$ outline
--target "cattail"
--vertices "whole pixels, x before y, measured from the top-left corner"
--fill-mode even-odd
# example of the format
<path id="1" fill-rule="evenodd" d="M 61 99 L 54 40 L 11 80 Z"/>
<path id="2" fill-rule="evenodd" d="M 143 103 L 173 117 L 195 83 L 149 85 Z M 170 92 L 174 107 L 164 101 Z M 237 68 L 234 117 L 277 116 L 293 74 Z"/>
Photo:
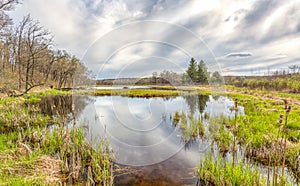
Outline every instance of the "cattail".
<path id="1" fill-rule="evenodd" d="M 283 116 L 285 115 L 281 114 L 280 113 L 280 117 L 278 122 L 281 124 L 282 124 L 283 120 Z"/>
<path id="2" fill-rule="evenodd" d="M 288 103 L 287 99 L 283 99 L 285 105 L 289 104 Z"/>
<path id="3" fill-rule="evenodd" d="M 291 105 L 287 106 L 286 111 L 287 116 L 288 115 L 291 109 L 291 106 L 289 106 Z"/>
<path id="4" fill-rule="evenodd" d="M 72 109 L 71 107 L 73 114 L 75 110 L 75 104 L 73 102 L 72 107 Z"/>
<path id="5" fill-rule="evenodd" d="M 237 112 L 238 109 L 238 99 L 235 99 L 234 103 L 234 107 Z"/>
<path id="6" fill-rule="evenodd" d="M 283 99 L 284 103 L 284 108 L 286 111 L 288 107 L 288 103 L 287 99 Z"/>

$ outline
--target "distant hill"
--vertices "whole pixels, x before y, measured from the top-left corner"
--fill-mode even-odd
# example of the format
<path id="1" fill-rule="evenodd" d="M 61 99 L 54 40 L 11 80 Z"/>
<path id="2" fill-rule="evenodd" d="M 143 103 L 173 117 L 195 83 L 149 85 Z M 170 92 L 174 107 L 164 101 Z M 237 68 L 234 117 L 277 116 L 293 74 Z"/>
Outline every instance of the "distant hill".
<path id="1" fill-rule="evenodd" d="M 126 78 L 110 79 L 96 80 L 96 85 L 155 85 L 159 84 L 166 85 L 170 85 L 170 83 L 166 80 L 162 78 L 159 77 L 155 78 L 151 77 L 147 77 L 145 78 Z"/>

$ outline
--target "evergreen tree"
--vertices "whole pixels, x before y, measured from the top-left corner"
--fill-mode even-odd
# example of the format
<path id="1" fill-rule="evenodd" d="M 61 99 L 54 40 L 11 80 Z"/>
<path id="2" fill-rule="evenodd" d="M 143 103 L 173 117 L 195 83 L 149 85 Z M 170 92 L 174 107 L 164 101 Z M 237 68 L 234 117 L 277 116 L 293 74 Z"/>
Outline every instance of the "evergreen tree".
<path id="1" fill-rule="evenodd" d="M 186 72 L 188 76 L 189 76 L 191 81 L 196 82 L 197 80 L 197 64 L 194 58 L 191 58 L 191 60 L 188 68 Z"/>
<path id="2" fill-rule="evenodd" d="M 202 59 L 198 65 L 197 72 L 198 77 L 197 75 L 197 82 L 204 84 L 208 84 L 208 75 L 207 68 L 203 60 Z"/>
<path id="3" fill-rule="evenodd" d="M 188 73 L 183 73 L 181 77 L 181 83 L 184 84 L 188 83 L 190 78 L 189 77 L 187 74 Z"/>
<path id="4" fill-rule="evenodd" d="M 220 84 L 224 83 L 224 80 L 220 73 L 218 71 L 214 71 L 216 72 L 213 72 L 211 79 L 211 82 L 218 84 Z"/>

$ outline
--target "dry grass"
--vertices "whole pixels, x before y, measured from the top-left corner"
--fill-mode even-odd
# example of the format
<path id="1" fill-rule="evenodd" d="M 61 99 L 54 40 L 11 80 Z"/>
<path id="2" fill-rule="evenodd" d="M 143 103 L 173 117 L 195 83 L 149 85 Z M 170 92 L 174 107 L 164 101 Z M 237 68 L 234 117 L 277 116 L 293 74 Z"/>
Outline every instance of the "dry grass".
<path id="1" fill-rule="evenodd" d="M 0 184 L 9 185 L 47 185 L 70 184 L 85 184 L 112 185 L 113 181 L 112 169 L 113 165 L 109 148 L 107 142 L 100 140 L 98 145 L 94 147 L 86 141 L 83 129 L 74 127 L 69 129 L 65 127 L 63 118 L 57 118 L 49 130 L 48 123 L 52 121 L 49 116 L 41 114 L 39 107 L 24 105 L 25 100 L 34 99 L 29 95 L 25 96 L 16 98 L 6 98 L 0 102 L 0 180 Z M 40 96 L 47 95 L 51 92 L 39 94 Z M 55 93 L 56 91 L 50 91 Z"/>
<path id="2" fill-rule="evenodd" d="M 257 147 L 252 146 L 247 148 L 245 154 L 246 156 L 255 160 L 265 165 L 268 165 L 269 161 L 270 160 L 271 160 L 271 164 L 275 164 L 279 165 L 282 164 L 282 156 L 283 156 L 281 152 L 282 152 L 282 148 L 285 144 L 285 140 L 282 138 L 277 138 L 271 139 L 267 136 L 265 136 L 264 139 L 265 144 L 263 146 Z M 287 140 L 286 143 L 286 145 L 288 149 L 296 147 L 294 146 L 296 145 Z"/>
<path id="3" fill-rule="evenodd" d="M 38 156 L 40 157 L 34 158 L 31 162 L 30 157 L 32 154 L 32 150 L 30 146 L 22 143 L 20 143 L 15 153 L 6 153 L 0 154 L 0 161 L 3 166 L 1 171 L 10 177 L 22 177 L 25 181 L 32 180 L 39 180 L 41 179 L 45 181 L 45 184 L 54 185 L 61 184 L 64 179 L 65 181 L 66 175 L 62 173 L 61 168 L 61 161 L 54 158 L 48 155 Z"/>

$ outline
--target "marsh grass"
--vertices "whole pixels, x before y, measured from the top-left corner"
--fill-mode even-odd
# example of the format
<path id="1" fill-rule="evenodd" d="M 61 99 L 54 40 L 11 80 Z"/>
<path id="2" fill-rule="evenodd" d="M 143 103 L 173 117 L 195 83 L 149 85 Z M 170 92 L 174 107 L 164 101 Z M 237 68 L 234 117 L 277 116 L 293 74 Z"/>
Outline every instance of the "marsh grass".
<path id="1" fill-rule="evenodd" d="M 50 118 L 41 114 L 37 112 L 38 108 L 34 106 L 25 108 L 23 105 L 24 102 L 19 100 L 15 102 L 11 101 L 7 102 L 3 102 L 0 106 L 0 133 L 10 132 L 16 130 L 22 130 L 31 127 L 44 126 L 48 123 Z"/>
<path id="2" fill-rule="evenodd" d="M 157 88 L 137 89 L 118 89 L 112 90 L 104 89 L 91 91 L 87 91 L 86 94 L 91 94 L 93 91 L 93 95 L 98 96 L 117 96 L 136 97 L 142 97 L 146 98 L 157 97 L 174 97 L 178 96 L 195 95 L 201 94 L 204 95 L 209 95 L 210 91 L 209 90 L 191 87 L 177 87 L 175 88 Z"/>
<path id="3" fill-rule="evenodd" d="M 50 116 L 44 115 L 40 112 L 40 108 L 35 104 L 41 101 L 42 97 L 53 95 L 59 95 L 63 96 L 65 95 L 69 95 L 72 93 L 69 91 L 63 91 L 53 89 L 37 93 L 32 93 L 26 94 L 21 97 L 7 97 L 0 100 L 0 133 L 10 132 L 16 130 L 22 130 L 26 129 L 30 127 L 38 127 L 45 126 L 51 123 Z"/>
<path id="4" fill-rule="evenodd" d="M 205 157 L 205 158 L 200 164 L 200 166 L 196 168 L 196 172 L 200 179 L 200 185 L 228 186 L 238 185 L 241 186 L 247 186 L 251 185 L 262 186 L 266 185 L 266 181 L 264 177 L 260 175 L 259 170 L 251 167 L 247 164 L 242 163 L 244 162 L 239 162 L 235 165 L 221 156 L 217 157 L 219 158 L 215 158 L 210 154 Z"/>
<path id="5" fill-rule="evenodd" d="M 54 94 L 59 95 L 60 91 L 52 90 L 41 93 L 34 93 L 15 98 L 8 97 L 0 101 L 0 181 L 6 185 L 38 185 L 67 183 L 78 184 L 88 184 L 111 185 L 113 181 L 113 165 L 108 142 L 104 141 L 92 146 L 85 140 L 83 128 L 67 128 L 60 119 L 55 120 L 47 115 L 39 113 L 40 109 L 30 103 L 38 103 L 42 97 Z M 239 104 L 245 107 L 245 115 L 240 115 L 233 119 L 222 117 L 216 119 L 208 117 L 209 121 L 209 131 L 214 133 L 213 137 L 220 149 L 228 150 L 232 149 L 233 134 L 235 138 L 235 143 L 246 147 L 245 155 L 250 158 L 275 169 L 273 178 L 269 169 L 269 179 L 273 179 L 272 184 L 287 184 L 284 174 L 281 179 L 278 169 L 287 166 L 296 177 L 300 178 L 300 148 L 299 144 L 300 136 L 300 109 L 298 103 L 292 100 L 300 100 L 299 94 L 288 99 L 293 109 L 289 114 L 288 121 L 283 127 L 278 122 L 278 117 L 282 110 L 283 104 L 282 100 L 277 100 L 282 96 L 289 96 L 289 94 L 274 93 L 274 96 L 267 93 L 248 90 L 248 93 L 233 93 L 227 94 L 234 99 L 239 99 Z M 267 183 L 250 167 L 240 162 L 228 161 L 210 158 L 202 162 L 198 172 L 201 179 L 206 179 L 208 183 L 231 185 L 238 185 L 242 179 L 249 180 L 245 183 L 256 185 Z M 188 142 L 206 134 L 203 122 L 200 118 L 194 118 L 193 114 L 176 112 L 172 119 L 174 126 L 180 128 L 184 140 Z M 94 95 L 117 95 L 135 97 L 166 97 L 192 93 L 192 91 L 172 90 L 146 90 L 97 90 Z M 50 131 L 47 127 L 50 123 L 54 124 Z M 71 93 L 62 91 L 62 95 Z M 28 103 L 25 108 L 24 103 Z"/>
<path id="6" fill-rule="evenodd" d="M 69 176 L 68 177 L 69 182 L 74 183 L 79 183 L 84 182 L 92 184 L 111 185 L 113 181 L 112 168 L 113 165 L 112 160 L 112 155 L 109 149 L 109 145 L 107 141 L 102 141 L 93 147 L 88 143 L 85 140 L 84 132 L 82 128 L 75 128 L 62 130 L 61 128 L 56 128 L 51 134 L 47 136 L 46 141 L 45 147 L 42 149 L 53 156 L 57 156 L 61 161 L 61 169 L 64 174 Z"/>
<path id="7" fill-rule="evenodd" d="M 40 108 L 34 103 L 44 96 L 49 95 L 49 93 L 36 93 L 32 96 L 26 95 L 22 97 L 12 98 L 8 97 L 0 101 L 0 184 L 9 185 L 59 185 L 65 183 L 69 184 L 106 185 L 113 185 L 113 170 L 112 154 L 109 148 L 109 143 L 103 140 L 97 141 L 97 144 L 92 145 L 86 141 L 83 129 L 74 127 L 69 128 L 62 122 L 66 121 L 58 115 L 55 120 L 46 114 L 40 114 Z M 51 122 L 52 128 L 48 127 Z M 58 91 L 53 91 L 58 94 Z"/>
<path id="8" fill-rule="evenodd" d="M 142 97 L 146 98 L 157 97 L 174 97 L 179 95 L 181 93 L 177 90 L 166 90 L 148 89 L 123 89 L 121 90 L 96 90 L 94 93 L 95 96 L 117 96 L 136 97 Z"/>
<path id="9" fill-rule="evenodd" d="M 233 144 L 232 146 L 233 140 L 233 136 L 230 131 L 230 130 L 227 129 L 229 120 L 228 118 L 222 115 L 221 115 L 217 117 L 211 117 L 208 121 L 208 127 L 210 134 L 211 139 L 214 140 L 211 142 L 216 143 L 220 152 L 224 154 L 232 150 L 233 148 Z"/>
<path id="10" fill-rule="evenodd" d="M 218 131 L 217 133 L 213 135 L 214 139 L 216 142 L 219 148 L 220 152 L 225 153 L 229 151 L 233 148 L 232 145 L 233 141 L 233 137 L 228 130 L 226 130 L 224 126 L 220 126 Z"/>
<path id="11" fill-rule="evenodd" d="M 209 131 L 213 140 L 217 145 L 220 153 L 228 152 L 233 150 L 233 157 L 229 165 L 229 160 L 224 168 L 229 167 L 232 174 L 225 174 L 224 179 L 230 180 L 236 169 L 240 166 L 240 162 L 234 158 L 235 146 L 239 145 L 245 147 L 245 152 L 241 152 L 249 159 L 253 160 L 267 166 L 268 172 L 265 179 L 269 185 L 293 185 L 294 181 L 299 184 L 298 180 L 288 179 L 285 174 L 286 168 L 290 170 L 296 179 L 299 179 L 300 161 L 299 155 L 300 149 L 299 143 L 300 111 L 298 103 L 289 102 L 293 108 L 292 112 L 288 112 L 288 120 L 286 116 L 282 122 L 278 124 L 278 119 L 283 107 L 285 112 L 288 107 L 281 99 L 275 98 L 270 95 L 259 96 L 254 93 L 252 94 L 229 93 L 228 95 L 233 99 L 238 99 L 240 104 L 245 108 L 245 115 L 235 115 L 235 117 L 226 117 L 222 116 L 209 118 Z M 221 180 L 213 181 L 221 175 L 221 170 L 212 171 L 202 171 L 199 176 L 201 180 L 205 179 L 209 180 L 203 185 L 234 185 L 232 181 L 227 182 Z M 217 160 L 213 160 L 209 165 L 201 164 L 200 170 L 207 166 L 206 170 L 209 166 L 214 167 L 213 163 L 218 164 Z M 236 113 L 237 101 L 232 109 Z M 216 177 L 212 177 L 215 173 Z"/>
<path id="12" fill-rule="evenodd" d="M 182 133 L 182 137 L 185 142 L 188 142 L 194 140 L 198 137 L 203 137 L 205 133 L 205 128 L 200 118 L 195 118 L 193 114 L 191 113 L 185 114 L 187 113 L 182 112 L 181 115 L 179 112 L 175 112 L 174 116 L 172 116 L 173 120 L 172 118 L 173 125 L 176 127 L 179 126 L 179 129 L 180 127 Z"/>
<path id="13" fill-rule="evenodd" d="M 285 166 L 292 171 L 295 177 L 299 179 L 299 169 L 300 163 L 298 160 L 300 148 L 299 143 L 300 129 L 299 131 L 300 123 L 299 105 L 297 101 L 293 102 L 293 99 L 289 98 L 282 99 L 280 96 L 287 96 L 290 94 L 284 93 L 274 93 L 274 95 L 270 95 L 269 93 L 253 92 L 250 94 L 241 94 L 233 93 L 229 95 L 234 98 L 238 98 L 245 109 L 245 115 L 237 117 L 236 123 L 240 126 L 235 135 L 240 143 L 246 146 L 245 156 L 273 168 L 273 177 L 271 183 L 275 184 L 283 184 L 285 179 Z M 293 96 L 291 97 L 299 98 L 299 96 Z M 283 110 L 285 114 L 280 114 Z M 290 112 L 291 108 L 292 106 L 293 110 Z"/>
<path id="14" fill-rule="evenodd" d="M 10 135 L 2 134 L 0 138 L 7 143 L 0 143 L 1 154 L 0 152 L 1 168 L 0 177 L 4 177 L 7 179 L 7 183 L 12 184 L 17 183 L 22 181 L 32 183 L 36 181 L 46 184 L 70 183 L 73 184 L 88 184 L 111 185 L 113 181 L 112 168 L 112 155 L 110 151 L 108 142 L 101 141 L 97 146 L 92 146 L 86 142 L 82 128 L 73 128 L 69 130 L 64 127 L 57 127 L 50 132 L 47 128 L 40 129 L 26 130 L 22 133 L 10 133 Z"/>
<path id="15" fill-rule="evenodd" d="M 178 124 L 180 120 L 180 116 L 181 117 L 178 111 L 176 111 L 173 117 L 173 125 L 176 127 Z M 171 117 L 172 117 L 172 116 L 171 115 Z"/>

